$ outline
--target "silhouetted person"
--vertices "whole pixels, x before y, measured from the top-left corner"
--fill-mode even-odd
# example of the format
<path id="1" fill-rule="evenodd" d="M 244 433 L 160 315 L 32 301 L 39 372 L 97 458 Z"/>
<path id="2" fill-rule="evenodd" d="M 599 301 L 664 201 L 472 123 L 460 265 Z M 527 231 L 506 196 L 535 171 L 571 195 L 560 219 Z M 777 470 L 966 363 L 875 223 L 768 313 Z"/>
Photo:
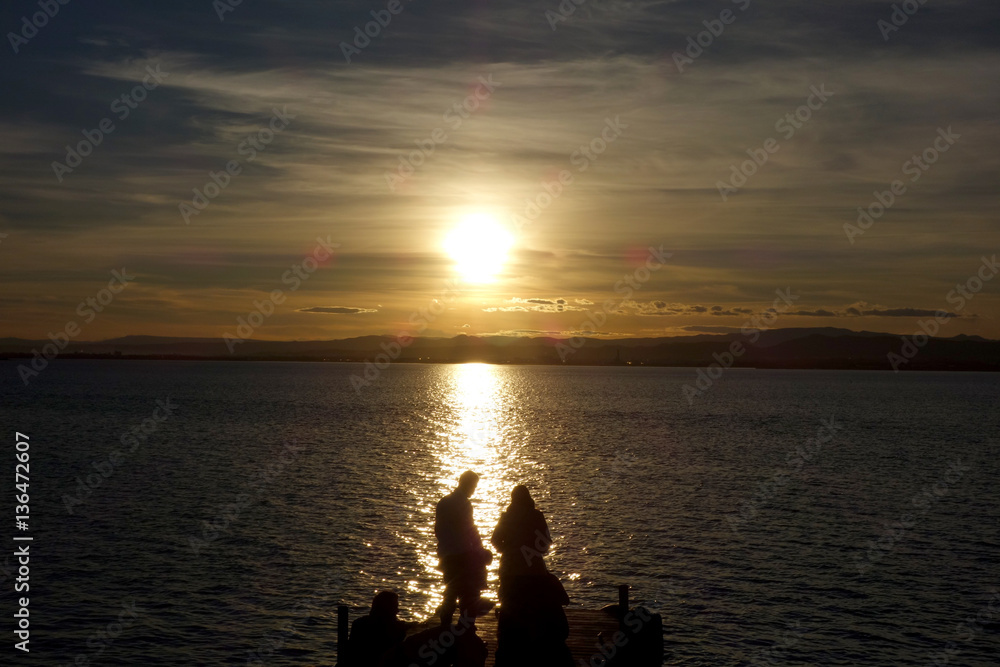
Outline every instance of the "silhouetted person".
<path id="1" fill-rule="evenodd" d="M 470 499 L 478 484 L 479 476 L 470 470 L 460 476 L 458 487 L 438 502 L 435 512 L 435 532 L 438 542 L 438 554 L 445 584 L 444 600 L 440 610 L 442 624 L 449 624 L 456 608 L 463 612 L 469 612 L 473 615 L 484 613 L 493 606 L 480 599 L 480 592 L 486 587 L 486 567 L 493 559 L 492 553 L 484 548 L 473 518 L 473 511 Z"/>
<path id="2" fill-rule="evenodd" d="M 547 570 L 543 559 L 553 541 L 546 522 L 525 486 L 519 485 L 513 490 L 511 504 L 501 516 L 490 541 L 501 554 L 499 595 L 501 606 L 499 615 L 497 665 L 556 667 L 572 664 L 572 657 L 565 643 L 569 633 L 568 623 L 562 607 L 570 602 L 560 581 Z"/>
<path id="3" fill-rule="evenodd" d="M 546 574 L 547 570 L 544 563 L 544 555 L 548 550 L 552 540 L 547 524 L 542 513 L 535 508 L 535 504 L 526 486 L 518 485 L 513 489 L 511 503 L 501 516 L 491 538 L 491 543 L 501 555 L 499 572 L 500 578 L 499 600 L 503 602 L 510 584 L 515 576 L 527 574 Z"/>
<path id="4" fill-rule="evenodd" d="M 349 664 L 356 667 L 395 667 L 403 662 L 402 647 L 406 632 L 407 624 L 397 618 L 399 607 L 398 595 L 392 591 L 381 591 L 374 596 L 370 613 L 355 620 L 352 626 L 349 639 Z"/>

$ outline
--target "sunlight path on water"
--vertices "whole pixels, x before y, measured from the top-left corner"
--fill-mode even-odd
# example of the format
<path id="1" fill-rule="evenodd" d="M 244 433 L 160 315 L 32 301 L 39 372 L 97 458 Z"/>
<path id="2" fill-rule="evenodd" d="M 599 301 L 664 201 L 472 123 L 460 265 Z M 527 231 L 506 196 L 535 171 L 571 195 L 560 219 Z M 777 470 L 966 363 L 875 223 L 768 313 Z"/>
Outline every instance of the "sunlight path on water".
<path id="1" fill-rule="evenodd" d="M 489 547 L 489 537 L 509 499 L 510 490 L 520 481 L 524 467 L 531 464 L 522 457 L 520 444 L 523 438 L 517 416 L 516 398 L 501 368 L 482 364 L 464 364 L 450 367 L 439 385 L 441 396 L 432 402 L 439 408 L 432 414 L 422 416 L 429 422 L 428 445 L 436 463 L 429 493 L 422 491 L 425 497 L 415 499 L 417 506 L 424 518 L 419 524 L 419 540 L 414 546 L 418 552 L 421 567 L 433 584 L 431 590 L 414 580 L 408 584 L 408 596 L 421 600 L 421 612 L 431 616 L 440 603 L 443 590 L 436 552 L 436 540 L 433 533 L 434 508 L 438 500 L 453 490 L 462 471 L 472 470 L 480 474 L 480 482 L 472 499 L 475 520 L 485 546 Z M 495 600 L 498 563 L 496 557 L 489 569 L 489 585 L 483 596 Z"/>

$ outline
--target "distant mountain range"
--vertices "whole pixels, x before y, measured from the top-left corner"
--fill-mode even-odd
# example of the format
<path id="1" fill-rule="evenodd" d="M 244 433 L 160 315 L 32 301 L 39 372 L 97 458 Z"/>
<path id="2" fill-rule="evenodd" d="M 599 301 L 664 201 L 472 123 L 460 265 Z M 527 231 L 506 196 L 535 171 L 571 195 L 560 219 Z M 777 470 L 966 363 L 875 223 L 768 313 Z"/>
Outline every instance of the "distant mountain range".
<path id="1" fill-rule="evenodd" d="M 235 345 L 232 355 L 222 338 L 182 338 L 151 336 L 131 336 L 95 342 L 72 342 L 59 354 L 60 358 L 125 358 L 374 362 L 447 363 L 480 362 L 502 364 L 705 366 L 716 363 L 738 367 L 891 370 L 890 354 L 897 354 L 896 365 L 902 370 L 1000 370 L 1000 342 L 967 335 L 916 341 L 924 344 L 905 348 L 903 336 L 832 328 L 784 328 L 749 336 L 738 333 L 660 338 L 617 339 L 486 336 L 427 337 L 414 339 L 404 347 L 391 336 L 369 336 L 329 341 L 279 341 L 251 340 Z M 42 350 L 51 340 L 0 339 L 0 357 L 21 358 L 53 352 Z"/>

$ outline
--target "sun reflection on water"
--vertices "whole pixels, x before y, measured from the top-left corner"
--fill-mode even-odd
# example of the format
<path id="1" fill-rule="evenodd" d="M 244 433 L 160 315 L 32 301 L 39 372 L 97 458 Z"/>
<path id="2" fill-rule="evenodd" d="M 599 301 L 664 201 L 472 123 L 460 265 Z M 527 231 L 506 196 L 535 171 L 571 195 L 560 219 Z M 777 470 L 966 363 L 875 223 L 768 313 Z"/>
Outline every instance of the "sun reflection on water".
<path id="1" fill-rule="evenodd" d="M 510 491 L 517 482 L 522 462 L 516 454 L 513 442 L 518 439 L 511 394 L 500 368 L 482 364 L 464 364 L 451 367 L 443 385 L 440 403 L 442 414 L 427 416 L 433 428 L 430 445 L 435 464 L 429 496 L 417 500 L 427 520 L 420 530 L 424 541 L 417 547 L 425 581 L 433 582 L 430 591 L 415 580 L 409 583 L 410 590 L 424 599 L 422 612 L 431 616 L 440 603 L 444 588 L 437 565 L 436 542 L 433 533 L 433 513 L 437 501 L 456 487 L 458 478 L 464 470 L 472 470 L 480 474 L 480 482 L 472 499 L 475 521 L 485 546 L 489 547 L 489 538 L 508 500 Z M 498 557 L 489 568 L 489 583 L 483 597 L 496 600 Z"/>

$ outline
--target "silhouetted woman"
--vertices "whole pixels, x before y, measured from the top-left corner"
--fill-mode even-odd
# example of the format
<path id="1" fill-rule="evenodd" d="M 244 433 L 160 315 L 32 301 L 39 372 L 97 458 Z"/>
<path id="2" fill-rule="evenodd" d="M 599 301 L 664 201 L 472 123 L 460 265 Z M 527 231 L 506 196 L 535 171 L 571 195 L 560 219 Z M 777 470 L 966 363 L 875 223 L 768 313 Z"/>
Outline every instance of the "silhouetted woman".
<path id="1" fill-rule="evenodd" d="M 496 666 L 506 665 L 555 667 L 572 664 L 572 658 L 565 644 L 568 633 L 568 624 L 562 607 L 568 604 L 569 600 L 559 580 L 547 570 L 543 559 L 553 541 L 544 517 L 537 509 L 528 489 L 521 484 L 513 489 L 511 504 L 501 516 L 490 541 L 501 554 L 499 570 L 500 586 L 498 594 L 500 604 Z"/>
<path id="2" fill-rule="evenodd" d="M 514 488 L 510 505 L 502 514 L 491 538 L 491 543 L 501 555 L 499 570 L 500 581 L 499 598 L 502 604 L 515 577 L 530 574 L 542 575 L 548 572 L 543 559 L 552 541 L 547 524 L 541 512 L 535 508 L 535 504 L 526 486 L 519 485 Z"/>

